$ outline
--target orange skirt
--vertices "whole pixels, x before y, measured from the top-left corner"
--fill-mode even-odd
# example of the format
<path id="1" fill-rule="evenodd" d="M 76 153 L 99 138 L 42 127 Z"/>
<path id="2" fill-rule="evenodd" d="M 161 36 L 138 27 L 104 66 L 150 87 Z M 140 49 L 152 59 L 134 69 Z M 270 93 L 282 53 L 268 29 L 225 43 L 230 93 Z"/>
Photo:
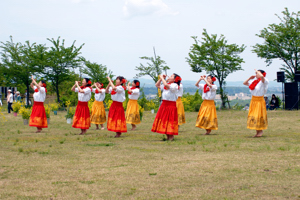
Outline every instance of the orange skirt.
<path id="1" fill-rule="evenodd" d="M 104 106 L 103 101 L 96 101 L 96 99 L 93 103 L 91 117 L 91 123 L 96 124 L 102 124 L 106 122 L 106 115 Z"/>
<path id="2" fill-rule="evenodd" d="M 133 124 L 139 124 L 141 123 L 140 119 L 139 106 L 137 100 L 135 100 L 129 99 L 127 106 L 126 115 L 125 114 L 126 122 L 126 123 Z"/>
<path id="3" fill-rule="evenodd" d="M 195 126 L 203 129 L 218 130 L 218 124 L 216 111 L 215 104 L 214 100 L 204 100 L 201 105 L 200 110 L 199 110 L 197 119 L 196 124 Z"/>
<path id="4" fill-rule="evenodd" d="M 252 96 L 252 98 L 250 104 L 247 122 L 247 127 L 248 129 L 259 130 L 263 130 L 267 129 L 268 125 L 267 113 L 266 108 L 266 104 L 263 96 Z"/>
<path id="5" fill-rule="evenodd" d="M 108 117 L 107 126 L 107 130 L 115 132 L 127 132 L 127 128 L 123 104 L 122 102 L 113 101 L 109 110 Z"/>
<path id="6" fill-rule="evenodd" d="M 175 101 L 171 101 L 163 100 L 163 101 L 159 109 L 155 119 L 151 130 L 152 132 L 156 132 L 161 134 L 174 135 L 178 135 L 178 115 L 177 111 L 176 102 Z"/>
<path id="7" fill-rule="evenodd" d="M 176 102 L 176 104 L 178 115 L 178 124 L 181 125 L 185 123 L 186 123 L 185 120 L 185 115 L 184 108 L 183 104 L 181 100 L 181 96 L 180 98 L 179 96 Z"/>
<path id="8" fill-rule="evenodd" d="M 90 113 L 88 105 L 88 102 L 84 102 L 78 101 L 78 105 L 77 105 L 75 114 L 73 118 L 73 123 L 72 127 L 74 128 L 85 129 L 89 129 L 91 123 L 90 122 Z"/>
<path id="9" fill-rule="evenodd" d="M 46 128 L 48 127 L 47 123 L 47 119 L 43 102 L 38 102 L 34 101 L 34 104 L 32 108 L 32 112 L 30 117 L 29 126 L 31 126 L 41 128 Z"/>

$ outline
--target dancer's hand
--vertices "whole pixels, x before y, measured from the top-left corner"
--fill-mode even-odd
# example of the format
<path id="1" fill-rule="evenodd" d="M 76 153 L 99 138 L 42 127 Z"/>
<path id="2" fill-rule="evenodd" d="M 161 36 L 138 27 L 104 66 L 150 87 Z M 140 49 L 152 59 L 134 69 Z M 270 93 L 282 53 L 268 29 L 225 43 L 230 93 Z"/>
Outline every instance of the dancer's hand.
<path id="1" fill-rule="evenodd" d="M 249 77 L 249 80 L 254 79 L 256 76 L 253 75 Z"/>

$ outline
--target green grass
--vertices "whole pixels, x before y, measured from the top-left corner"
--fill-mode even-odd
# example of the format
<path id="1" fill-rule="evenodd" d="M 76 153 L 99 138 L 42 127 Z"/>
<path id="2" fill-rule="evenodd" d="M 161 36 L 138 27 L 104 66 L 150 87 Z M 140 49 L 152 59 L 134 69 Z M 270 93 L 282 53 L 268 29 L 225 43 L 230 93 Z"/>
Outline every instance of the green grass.
<path id="1" fill-rule="evenodd" d="M 115 133 L 104 130 L 95 130 L 94 124 L 88 131 L 86 135 L 78 135 L 80 130 L 72 128 L 70 124 L 65 123 L 64 112 L 58 112 L 57 116 L 52 115 L 50 127 L 37 134 L 34 127 L 24 126 L 21 117 L 5 114 L 7 122 L 0 124 L 0 199 L 170 199 L 300 199 L 300 128 L 299 124 L 300 116 L 300 111 L 268 111 L 269 127 L 262 138 L 251 138 L 256 132 L 246 129 L 247 111 L 228 111 L 218 111 L 219 131 L 213 131 L 211 136 L 204 136 L 205 131 L 195 127 L 197 113 L 186 113 L 186 123 L 180 127 L 179 135 L 175 137 L 175 141 L 165 141 L 165 135 L 150 132 L 155 115 L 148 112 L 144 114 L 143 120 L 136 130 L 124 133 L 121 138 L 114 138 Z"/>

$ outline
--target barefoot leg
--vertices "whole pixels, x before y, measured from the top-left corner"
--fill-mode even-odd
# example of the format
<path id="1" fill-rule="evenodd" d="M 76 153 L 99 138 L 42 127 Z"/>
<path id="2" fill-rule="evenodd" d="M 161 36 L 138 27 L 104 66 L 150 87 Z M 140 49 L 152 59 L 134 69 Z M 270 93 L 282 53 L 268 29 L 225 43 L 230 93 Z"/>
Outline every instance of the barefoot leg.
<path id="1" fill-rule="evenodd" d="M 42 128 L 38 127 L 37 128 L 36 134 L 37 133 L 38 133 L 42 131 Z"/>
<path id="2" fill-rule="evenodd" d="M 169 135 L 169 136 L 168 140 L 171 141 L 175 140 L 174 139 L 174 135 Z"/>
<path id="3" fill-rule="evenodd" d="M 99 128 L 99 125 L 97 123 L 96 125 L 96 130 L 100 129 Z"/>
<path id="4" fill-rule="evenodd" d="M 103 124 L 99 124 L 101 125 L 101 130 L 104 130 L 105 129 Z"/>
<path id="5" fill-rule="evenodd" d="M 116 132 L 115 138 L 117 138 L 121 136 L 121 132 Z"/>
<path id="6" fill-rule="evenodd" d="M 81 133 L 78 135 L 83 135 L 84 133 L 84 129 L 81 129 Z"/>
<path id="7" fill-rule="evenodd" d="M 211 133 L 211 129 L 206 129 L 206 131 L 205 135 L 209 135 Z"/>
<path id="8" fill-rule="evenodd" d="M 136 125 L 135 124 L 131 124 L 132 126 L 131 132 L 132 131 L 136 129 Z"/>

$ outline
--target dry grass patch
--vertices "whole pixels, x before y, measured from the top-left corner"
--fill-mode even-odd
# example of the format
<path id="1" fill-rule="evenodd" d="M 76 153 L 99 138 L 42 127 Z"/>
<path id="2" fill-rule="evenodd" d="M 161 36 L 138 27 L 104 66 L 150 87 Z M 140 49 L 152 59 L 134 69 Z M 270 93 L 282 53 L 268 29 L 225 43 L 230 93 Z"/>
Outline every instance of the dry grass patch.
<path id="1" fill-rule="evenodd" d="M 121 138 L 115 139 L 113 133 L 106 130 L 101 131 L 92 126 L 87 135 L 79 136 L 79 130 L 71 128 L 64 118 L 65 113 L 61 112 L 56 116 L 51 116 L 51 123 L 48 129 L 44 129 L 42 133 L 32 133 L 36 130 L 32 127 L 22 125 L 22 117 L 5 114 L 8 121 L 0 126 L 0 199 L 285 199 L 295 199 L 300 198 L 300 128 L 299 124 L 300 116 L 299 111 L 268 111 L 269 127 L 262 138 L 252 138 L 255 132 L 246 129 L 247 112 L 241 111 L 218 111 L 219 129 L 209 136 L 202 135 L 204 131 L 195 127 L 196 113 L 186 113 L 187 123 L 180 127 L 180 132 L 173 142 L 164 141 L 165 136 L 150 132 L 155 115 L 146 112 L 141 125 L 134 131 L 125 133 Z"/>

